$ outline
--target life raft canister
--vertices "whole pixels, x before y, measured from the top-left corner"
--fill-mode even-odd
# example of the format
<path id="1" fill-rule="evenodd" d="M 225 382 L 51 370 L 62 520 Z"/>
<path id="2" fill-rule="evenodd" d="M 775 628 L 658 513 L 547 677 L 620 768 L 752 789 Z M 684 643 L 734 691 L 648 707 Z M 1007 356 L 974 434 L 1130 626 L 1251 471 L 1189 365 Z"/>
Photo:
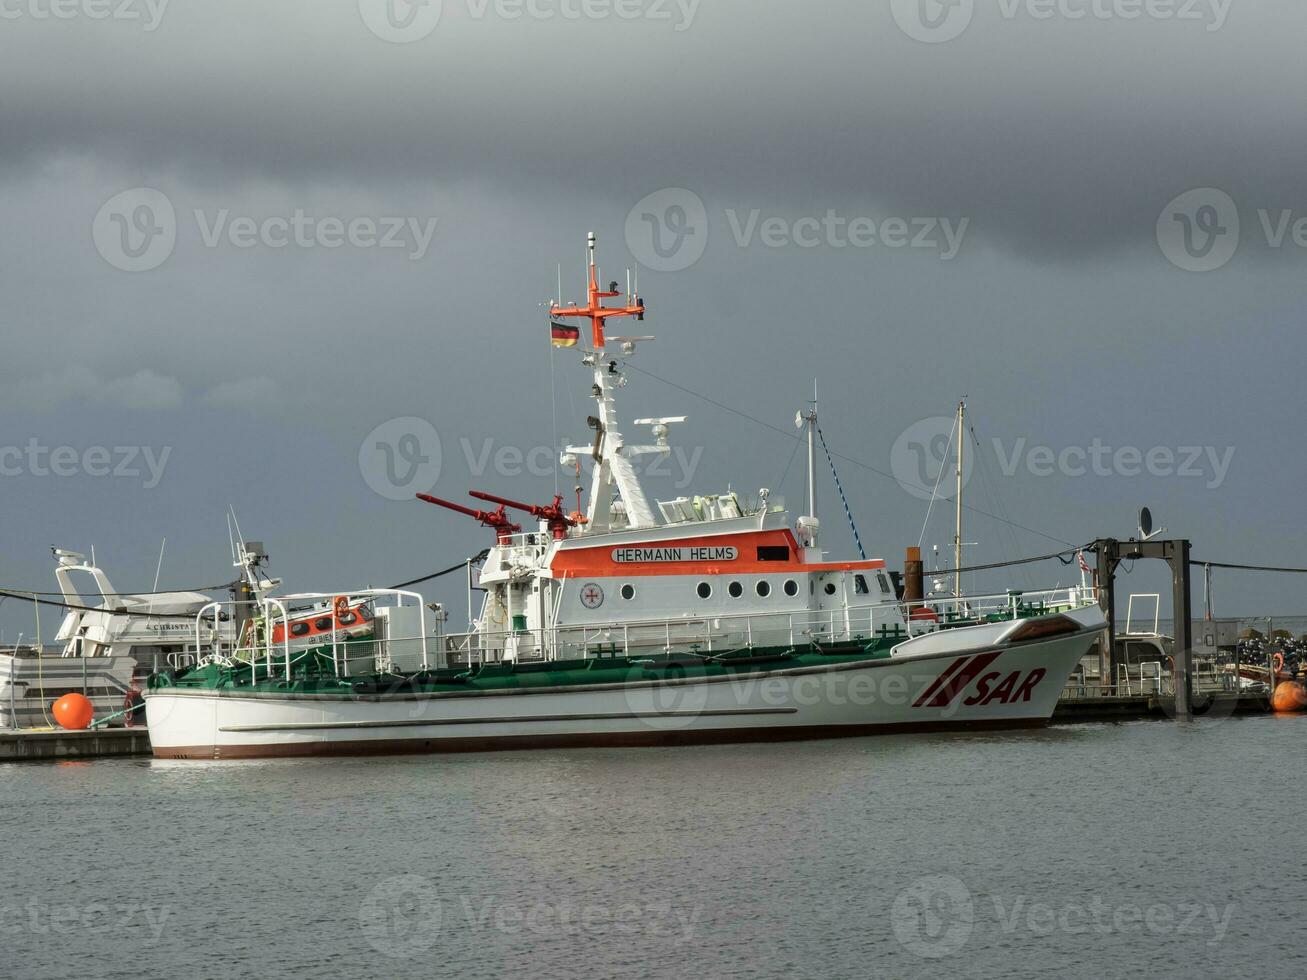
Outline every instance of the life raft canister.
<path id="1" fill-rule="evenodd" d="M 348 597 L 343 595 L 339 595 L 335 597 L 333 605 L 335 616 L 339 619 L 349 613 L 350 609 Z"/>

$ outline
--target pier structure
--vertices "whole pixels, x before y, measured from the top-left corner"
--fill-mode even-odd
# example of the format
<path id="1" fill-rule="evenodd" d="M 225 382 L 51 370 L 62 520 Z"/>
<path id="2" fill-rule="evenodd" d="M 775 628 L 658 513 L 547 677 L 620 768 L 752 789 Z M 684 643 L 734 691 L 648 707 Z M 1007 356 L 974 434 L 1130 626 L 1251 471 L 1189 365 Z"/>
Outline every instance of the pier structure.
<path id="1" fill-rule="evenodd" d="M 1142 559 L 1166 561 L 1171 570 L 1174 629 L 1174 666 L 1173 671 L 1175 695 L 1174 718 L 1187 720 L 1193 716 L 1193 656 L 1190 558 L 1191 544 L 1188 539 L 1159 539 L 1119 541 L 1113 538 L 1102 538 L 1095 541 L 1092 547 L 1097 556 L 1097 581 L 1100 603 L 1106 615 L 1108 626 L 1103 642 L 1101 659 L 1103 677 L 1114 678 L 1117 672 L 1115 590 L 1115 574 L 1121 562 Z"/>

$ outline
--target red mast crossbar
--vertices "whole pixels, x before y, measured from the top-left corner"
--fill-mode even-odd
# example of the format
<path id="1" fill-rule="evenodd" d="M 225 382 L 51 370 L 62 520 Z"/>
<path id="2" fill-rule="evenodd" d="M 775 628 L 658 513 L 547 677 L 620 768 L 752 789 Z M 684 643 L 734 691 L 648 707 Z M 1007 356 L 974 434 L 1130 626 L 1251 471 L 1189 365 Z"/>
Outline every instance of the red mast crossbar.
<path id="1" fill-rule="evenodd" d="M 505 506 L 524 511 L 536 518 L 546 522 L 554 538 L 559 539 L 565 538 L 569 528 L 577 526 L 579 522 L 564 512 L 562 494 L 556 495 L 551 505 L 531 505 L 479 491 L 469 491 L 470 495 L 476 498 L 501 505 L 501 510 Z"/>
<path id="2" fill-rule="evenodd" d="M 484 526 L 493 528 L 498 542 L 503 543 L 510 535 L 521 531 L 521 526 L 511 521 L 507 516 L 504 506 L 500 506 L 496 511 L 485 511 L 469 508 L 457 503 L 420 492 L 416 497 L 423 501 L 440 506 L 476 519 Z"/>
<path id="3" fill-rule="evenodd" d="M 590 319 L 594 350 L 601 350 L 605 347 L 604 326 L 606 319 L 634 316 L 638 319 L 643 319 L 645 307 L 639 295 L 634 296 L 634 304 L 622 307 L 605 307 L 600 300 L 623 295 L 619 290 L 605 291 L 600 289 L 597 280 L 597 268 L 595 260 L 594 238 L 592 234 L 588 242 L 589 260 L 589 279 L 587 287 L 587 303 L 585 307 L 551 305 L 549 312 L 552 318 L 573 317 Z"/>

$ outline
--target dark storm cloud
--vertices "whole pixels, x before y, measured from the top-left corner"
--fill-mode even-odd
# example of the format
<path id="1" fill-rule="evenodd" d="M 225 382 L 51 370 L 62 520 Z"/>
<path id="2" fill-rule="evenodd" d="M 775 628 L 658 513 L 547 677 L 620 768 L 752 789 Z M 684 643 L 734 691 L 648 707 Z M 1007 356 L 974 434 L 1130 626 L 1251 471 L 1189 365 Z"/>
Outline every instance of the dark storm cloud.
<path id="1" fill-rule="evenodd" d="M 604 272 L 617 278 L 637 259 L 657 344 L 643 346 L 621 406 L 625 417 L 689 414 L 672 442 L 698 463 L 688 484 L 651 484 L 653 497 L 767 487 L 794 500 L 803 492 L 790 421 L 819 378 L 824 428 L 867 549 L 895 561 L 904 544 L 947 542 L 948 508 L 928 509 L 889 476 L 896 439 L 969 396 L 979 441 L 971 504 L 1011 522 L 970 515 L 971 560 L 998 561 L 1103 533 L 1127 534 L 1142 502 L 1207 557 L 1300 564 L 1302 547 L 1284 523 L 1299 520 L 1306 467 L 1293 406 L 1304 358 L 1302 256 L 1291 227 L 1275 256 L 1261 244 L 1256 208 L 1304 210 L 1301 40 L 1307 12 L 1294 0 L 1233 0 L 1222 21 L 1067 17 L 1058 10 L 1165 8 L 1158 0 L 999 0 L 978 4 L 956 39 L 926 44 L 901 28 L 890 2 L 707 1 L 654 17 L 540 20 L 475 0 L 445 0 L 438 25 L 411 43 L 387 43 L 366 27 L 358 3 L 170 2 L 157 20 L 91 20 L 94 0 L 60 0 L 73 18 L 35 17 L 51 0 L 0 0 L 0 62 L 0 463 L 17 451 L 130 447 L 168 462 L 158 482 L 44 475 L 31 465 L 4 480 L 3 585 L 49 586 L 48 544 L 98 551 L 130 587 L 148 586 L 163 536 L 172 586 L 219 581 L 229 573 L 224 512 L 235 504 L 249 535 L 266 537 L 289 584 L 306 589 L 401 581 L 483 548 L 483 529 L 373 492 L 358 459 L 367 435 L 390 420 L 418 416 L 438 430 L 444 453 L 436 494 L 459 498 L 469 486 L 547 501 L 556 480 L 480 466 L 503 450 L 550 460 L 559 439 L 585 439 L 588 383 L 574 356 L 547 352 L 543 309 L 561 262 L 565 296 L 575 297 L 585 231 L 598 231 Z M 1218 488 L 1197 480 L 1004 473 L 1017 448 L 1099 446 L 1237 448 Z M 842 219 L 936 216 L 966 230 L 959 250 L 786 244 L 736 244 L 732 221 L 814 226 L 831 209 Z M 1246 232 L 1236 254 L 1209 254 L 1214 272 L 1189 274 L 1153 240 L 1161 208 L 1184 190 L 1217 186 L 1237 200 Z M 635 203 L 664 187 L 695 190 L 708 211 L 696 261 L 660 273 L 623 226 Z M 157 265 L 140 271 L 94 236 L 109 203 L 144 186 L 164 195 L 177 227 Z M 305 214 L 320 222 L 404 218 L 409 248 L 317 245 L 242 244 L 249 227 Z M 1218 582 L 1221 595 L 1253 611 L 1300 609 L 1296 583 Z M 853 553 L 842 505 L 822 473 L 823 534 L 834 558 Z M 31 628 L 29 611 L 4 604 L 10 634 Z M 453 578 L 431 588 L 455 609 L 466 601 Z M 1032 582 L 997 576 L 996 589 Z"/>
<path id="2" fill-rule="evenodd" d="M 1191 186 L 1218 186 L 1254 208 L 1302 201 L 1307 130 L 1295 124 L 1301 93 L 1296 42 L 1307 25 L 1307 9 L 1288 0 L 1150 0 L 1148 17 L 1134 0 L 979 0 L 965 32 L 945 43 L 923 43 L 908 36 L 892 14 L 890 0 L 799 5 L 776 2 L 636 2 L 635 16 L 564 17 L 582 0 L 537 0 L 537 17 L 506 1 L 446 0 L 434 30 L 413 43 L 387 43 L 368 30 L 357 3 L 174 3 L 165 5 L 152 32 L 139 23 L 17 18 L 1 24 L 0 163 L 11 176 L 58 155 L 84 156 L 147 175 L 175 171 L 219 187 L 252 179 L 347 182 L 366 187 L 409 181 L 457 186 L 472 180 L 509 193 L 525 185 L 589 190 L 621 205 L 663 186 L 687 186 L 720 208 L 836 209 L 971 216 L 977 233 L 1031 257 L 1082 253 L 1146 239 L 1163 204 Z M 20 10 L 46 0 L 9 0 Z"/>

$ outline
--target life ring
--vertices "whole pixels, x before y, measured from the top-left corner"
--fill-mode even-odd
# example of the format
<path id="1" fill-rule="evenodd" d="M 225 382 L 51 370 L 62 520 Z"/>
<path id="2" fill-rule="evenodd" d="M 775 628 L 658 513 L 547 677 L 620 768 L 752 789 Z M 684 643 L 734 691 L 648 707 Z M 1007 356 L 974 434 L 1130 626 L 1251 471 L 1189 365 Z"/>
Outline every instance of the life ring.
<path id="1" fill-rule="evenodd" d="M 335 597 L 333 605 L 335 617 L 340 618 L 349 612 L 350 608 L 348 597 L 343 595 L 339 595 Z"/>
<path id="2" fill-rule="evenodd" d="M 1284 665 L 1284 658 L 1283 653 L 1277 651 L 1273 654 L 1272 659 L 1274 670 L 1277 674 L 1283 671 Z"/>

